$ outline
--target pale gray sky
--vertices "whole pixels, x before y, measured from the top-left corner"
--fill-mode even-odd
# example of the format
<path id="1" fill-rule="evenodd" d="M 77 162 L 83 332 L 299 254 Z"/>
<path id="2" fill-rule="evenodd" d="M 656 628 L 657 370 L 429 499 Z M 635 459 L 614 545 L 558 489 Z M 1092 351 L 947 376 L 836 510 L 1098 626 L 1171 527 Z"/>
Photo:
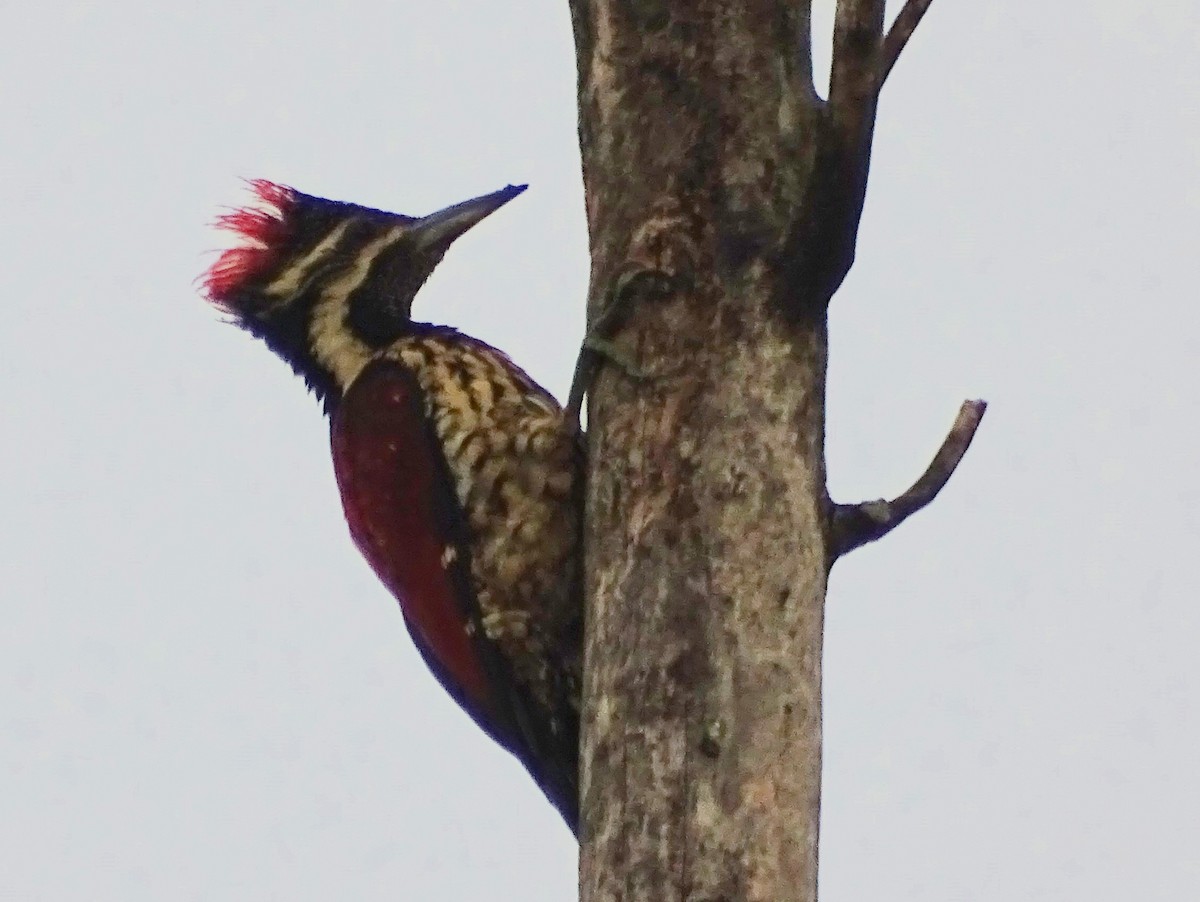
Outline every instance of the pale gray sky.
<path id="1" fill-rule="evenodd" d="M 220 206 L 245 199 L 237 176 L 264 176 L 315 193 L 414 214 L 522 180 L 532 189 L 459 243 L 421 296 L 417 311 L 500 345 L 561 396 L 581 330 L 587 259 L 575 133 L 574 66 L 566 3 L 95 3 L 50 1 L 9 7 L 0 36 L 0 234 L 8 316 L 0 340 L 6 406 L 0 465 L 0 898 L 18 900 L 554 900 L 574 894 L 574 843 L 517 764 L 485 740 L 424 672 L 391 601 L 352 547 L 340 515 L 320 410 L 279 361 L 205 309 L 191 283 L 221 239 L 205 227 Z M 964 396 L 985 396 L 992 405 L 971 454 L 939 502 L 880 544 L 858 551 L 834 570 L 828 614 L 822 900 L 1184 900 L 1200 898 L 1200 656 L 1197 296 L 1200 13 L 1195 4 L 938 0 L 886 88 L 857 266 L 833 305 L 829 445 L 831 487 L 843 501 L 898 491 L 921 471 Z"/>

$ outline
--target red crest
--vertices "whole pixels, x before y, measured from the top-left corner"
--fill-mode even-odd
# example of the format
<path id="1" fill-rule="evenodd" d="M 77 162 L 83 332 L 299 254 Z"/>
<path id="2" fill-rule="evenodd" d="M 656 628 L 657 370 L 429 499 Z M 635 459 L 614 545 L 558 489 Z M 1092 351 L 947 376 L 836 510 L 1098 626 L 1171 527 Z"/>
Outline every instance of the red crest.
<path id="1" fill-rule="evenodd" d="M 255 205 L 234 209 L 218 217 L 215 223 L 217 228 L 233 232 L 239 240 L 236 245 L 223 251 L 215 262 L 200 279 L 209 300 L 221 309 L 230 310 L 235 292 L 249 280 L 269 269 L 290 234 L 289 214 L 295 202 L 296 192 L 292 188 L 261 179 L 247 181 L 259 202 Z"/>

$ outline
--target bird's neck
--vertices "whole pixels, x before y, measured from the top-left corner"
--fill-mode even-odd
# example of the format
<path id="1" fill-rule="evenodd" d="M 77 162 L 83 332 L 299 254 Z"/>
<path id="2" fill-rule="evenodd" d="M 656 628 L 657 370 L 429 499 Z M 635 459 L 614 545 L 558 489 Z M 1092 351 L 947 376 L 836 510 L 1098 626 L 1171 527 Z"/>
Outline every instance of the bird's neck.
<path id="1" fill-rule="evenodd" d="M 325 290 L 316 298 L 309 320 L 306 344 L 312 365 L 325 376 L 332 390 L 341 396 L 364 368 L 378 352 L 379 348 L 370 345 L 350 326 L 348 293 Z"/>

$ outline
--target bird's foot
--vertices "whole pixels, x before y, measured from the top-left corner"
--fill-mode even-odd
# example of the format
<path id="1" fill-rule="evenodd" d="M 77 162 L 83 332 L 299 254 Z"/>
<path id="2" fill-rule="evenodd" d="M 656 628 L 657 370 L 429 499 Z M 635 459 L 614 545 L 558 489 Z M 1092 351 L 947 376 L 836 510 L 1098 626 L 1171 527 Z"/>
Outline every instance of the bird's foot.
<path id="1" fill-rule="evenodd" d="M 615 335 L 627 321 L 637 299 L 645 297 L 660 297 L 672 291 L 672 280 L 666 273 L 638 266 L 628 266 L 616 276 L 583 342 L 578 356 L 565 414 L 581 433 L 580 418 L 584 397 L 590 390 L 603 364 L 608 362 L 628 378 L 638 381 L 647 381 L 651 377 L 634 359 L 631 353 L 614 342 Z"/>

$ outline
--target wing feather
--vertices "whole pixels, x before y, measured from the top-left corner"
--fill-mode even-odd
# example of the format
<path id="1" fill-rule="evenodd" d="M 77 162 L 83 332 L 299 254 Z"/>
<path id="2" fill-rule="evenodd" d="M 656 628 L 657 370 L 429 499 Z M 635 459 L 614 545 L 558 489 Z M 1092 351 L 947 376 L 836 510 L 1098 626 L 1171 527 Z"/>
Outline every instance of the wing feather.
<path id="1" fill-rule="evenodd" d="M 350 532 L 361 552 L 398 602 L 416 646 L 441 684 L 482 729 L 519 758 L 574 831 L 578 825 L 578 795 L 575 768 L 577 729 L 564 737 L 548 729 L 552 720 L 527 690 L 515 680 L 507 663 L 483 630 L 477 596 L 471 580 L 471 536 L 433 426 L 426 415 L 419 384 L 407 366 L 382 358 L 367 366 L 339 402 L 331 419 L 331 443 L 336 475 Z"/>

